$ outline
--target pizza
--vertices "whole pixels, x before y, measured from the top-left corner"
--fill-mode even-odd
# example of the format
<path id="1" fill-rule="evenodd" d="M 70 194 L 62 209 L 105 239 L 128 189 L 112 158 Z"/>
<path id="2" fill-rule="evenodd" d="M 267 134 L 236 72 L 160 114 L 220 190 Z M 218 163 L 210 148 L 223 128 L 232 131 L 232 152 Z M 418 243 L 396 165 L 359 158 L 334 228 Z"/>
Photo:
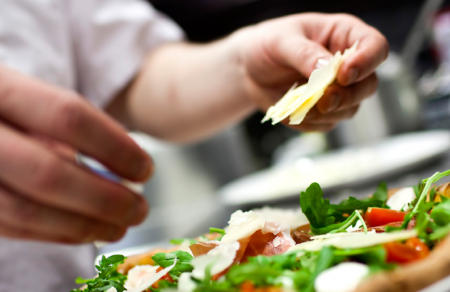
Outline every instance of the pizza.
<path id="1" fill-rule="evenodd" d="M 291 210 L 275 209 L 267 207 L 244 212 L 239 210 L 232 214 L 227 226 L 223 229 L 211 228 L 209 233 L 190 239 L 174 239 L 170 247 L 153 250 L 127 258 L 121 255 L 103 257 L 96 267 L 99 272 L 98 278 L 85 280 L 77 278 L 77 283 L 86 283 L 85 288 L 72 291 L 142 292 L 146 291 L 211 292 L 215 291 L 258 292 L 306 291 L 314 292 L 416 291 L 450 274 L 450 240 L 446 239 L 450 229 L 450 183 L 435 186 L 441 178 L 450 175 L 450 170 L 425 178 L 416 186 L 388 190 L 385 183 L 381 183 L 373 194 L 364 199 L 351 197 L 337 204 L 330 204 L 329 199 L 324 199 L 320 184 L 313 183 L 299 195 L 300 208 Z"/>

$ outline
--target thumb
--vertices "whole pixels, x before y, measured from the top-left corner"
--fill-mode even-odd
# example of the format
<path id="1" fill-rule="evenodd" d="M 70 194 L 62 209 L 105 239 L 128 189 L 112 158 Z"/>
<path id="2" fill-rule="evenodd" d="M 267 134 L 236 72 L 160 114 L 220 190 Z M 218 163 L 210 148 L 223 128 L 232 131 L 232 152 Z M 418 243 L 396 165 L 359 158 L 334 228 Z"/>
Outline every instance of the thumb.
<path id="1" fill-rule="evenodd" d="M 324 47 L 318 43 L 302 37 L 288 38 L 285 37 L 280 39 L 280 40 L 274 47 L 274 59 L 283 65 L 288 66 L 296 70 L 308 79 L 313 70 L 317 68 L 316 66 L 319 59 L 330 59 L 333 55 Z"/>

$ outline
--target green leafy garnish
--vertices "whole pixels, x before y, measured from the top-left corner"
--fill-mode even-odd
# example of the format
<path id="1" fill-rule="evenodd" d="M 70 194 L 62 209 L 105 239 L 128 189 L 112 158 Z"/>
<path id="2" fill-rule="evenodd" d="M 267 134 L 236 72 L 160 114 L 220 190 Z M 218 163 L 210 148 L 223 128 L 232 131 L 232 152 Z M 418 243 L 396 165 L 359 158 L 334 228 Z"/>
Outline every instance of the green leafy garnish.
<path id="1" fill-rule="evenodd" d="M 113 287 L 119 292 L 125 291 L 124 284 L 126 280 L 126 276 L 118 272 L 117 271 L 117 266 L 125 261 L 125 257 L 122 255 L 113 255 L 107 258 L 103 256 L 96 268 L 98 272 L 98 277 L 91 279 L 83 279 L 80 277 L 76 279 L 76 284 L 86 284 L 87 288 L 83 290 L 77 289 L 71 290 L 71 292 L 99 292 L 106 291 Z"/>
<path id="2" fill-rule="evenodd" d="M 226 234 L 225 230 L 218 228 L 210 227 L 209 229 L 209 233 L 219 233 L 221 236 L 216 239 L 216 240 L 220 241 L 225 234 Z"/>
<path id="3" fill-rule="evenodd" d="M 442 196 L 441 195 L 442 202 L 435 206 L 432 212 L 431 213 L 431 217 L 438 226 L 445 226 L 449 224 L 450 224 L 450 201 L 449 199 Z"/>
<path id="4" fill-rule="evenodd" d="M 323 199 L 323 191 L 318 183 L 313 183 L 305 190 L 307 191 L 301 193 L 300 198 L 300 202 L 302 211 L 309 220 L 312 233 L 318 235 L 333 232 L 333 233 L 343 231 L 350 226 L 360 217 L 359 210 L 352 209 L 352 214 L 341 223 L 335 223 L 335 217 L 330 215 L 330 204 L 329 199 Z"/>
<path id="5" fill-rule="evenodd" d="M 182 272 L 191 272 L 193 269 L 192 265 L 190 265 L 190 262 L 193 258 L 193 256 L 187 252 L 181 251 L 175 251 L 168 253 L 159 253 L 155 254 L 152 258 L 156 264 L 164 268 L 174 265 L 173 264 L 176 257 L 177 261 L 175 265 L 169 272 L 169 275 L 176 281 L 177 281 Z"/>
<path id="6" fill-rule="evenodd" d="M 192 245 L 198 242 L 196 241 L 198 240 L 188 238 L 175 238 L 170 240 L 170 244 L 176 245 L 180 245 L 186 243 L 190 244 L 188 245 Z"/>

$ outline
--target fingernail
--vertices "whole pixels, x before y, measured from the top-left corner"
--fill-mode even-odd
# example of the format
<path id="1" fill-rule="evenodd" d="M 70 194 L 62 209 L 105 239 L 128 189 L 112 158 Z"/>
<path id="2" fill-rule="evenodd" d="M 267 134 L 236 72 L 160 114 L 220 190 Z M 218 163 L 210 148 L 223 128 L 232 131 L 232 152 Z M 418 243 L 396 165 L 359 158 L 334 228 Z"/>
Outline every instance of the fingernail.
<path id="1" fill-rule="evenodd" d="M 348 72 L 348 84 L 352 84 L 353 83 L 357 80 L 359 73 L 359 69 L 355 68 L 351 68 Z"/>
<path id="2" fill-rule="evenodd" d="M 321 68 L 329 63 L 330 57 L 326 57 L 324 58 L 319 58 L 316 63 L 315 65 L 315 69 L 317 69 Z"/>
<path id="3" fill-rule="evenodd" d="M 341 98 L 340 97 L 338 94 L 332 94 L 329 98 L 329 104 L 327 112 L 330 112 L 335 110 L 339 107 Z"/>

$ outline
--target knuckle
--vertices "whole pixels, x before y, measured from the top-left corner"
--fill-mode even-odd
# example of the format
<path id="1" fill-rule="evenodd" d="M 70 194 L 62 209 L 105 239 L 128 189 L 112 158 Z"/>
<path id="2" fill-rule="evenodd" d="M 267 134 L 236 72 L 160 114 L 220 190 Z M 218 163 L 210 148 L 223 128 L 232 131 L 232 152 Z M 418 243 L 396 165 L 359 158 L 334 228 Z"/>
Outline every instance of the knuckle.
<path id="1" fill-rule="evenodd" d="M 59 106 L 57 116 L 57 123 L 54 124 L 57 128 L 57 131 L 64 133 L 68 133 L 77 132 L 82 126 L 84 113 L 85 109 L 81 101 L 80 101 L 74 97 L 70 97 L 68 98 L 62 99 L 61 103 Z"/>
<path id="2" fill-rule="evenodd" d="M 61 179 L 63 175 L 64 171 L 64 165 L 59 159 L 55 158 L 48 158 L 46 159 L 42 159 L 35 163 L 33 170 L 32 177 L 31 186 L 36 190 L 42 192 L 50 192 L 55 190 L 61 183 Z"/>

